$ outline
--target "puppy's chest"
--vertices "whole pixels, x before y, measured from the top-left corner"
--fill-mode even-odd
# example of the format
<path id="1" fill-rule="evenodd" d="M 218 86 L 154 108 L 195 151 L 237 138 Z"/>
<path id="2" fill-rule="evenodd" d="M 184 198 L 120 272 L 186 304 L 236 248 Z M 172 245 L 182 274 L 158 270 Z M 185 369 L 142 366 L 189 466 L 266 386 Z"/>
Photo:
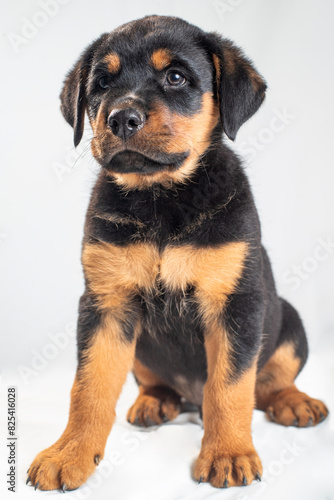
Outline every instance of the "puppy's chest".
<path id="1" fill-rule="evenodd" d="M 91 244 L 85 244 L 83 251 L 82 260 L 87 281 L 94 294 L 100 296 L 122 292 L 123 296 L 137 294 L 160 294 L 164 291 L 186 294 L 190 287 L 195 289 L 195 293 L 200 293 L 212 301 L 222 300 L 228 295 L 234 291 L 242 274 L 244 262 L 247 254 L 247 244 L 243 242 L 233 242 L 211 247 L 200 247 L 188 244 L 167 244 L 162 251 L 155 243 L 147 242 L 137 242 L 124 245 L 103 242 Z"/>

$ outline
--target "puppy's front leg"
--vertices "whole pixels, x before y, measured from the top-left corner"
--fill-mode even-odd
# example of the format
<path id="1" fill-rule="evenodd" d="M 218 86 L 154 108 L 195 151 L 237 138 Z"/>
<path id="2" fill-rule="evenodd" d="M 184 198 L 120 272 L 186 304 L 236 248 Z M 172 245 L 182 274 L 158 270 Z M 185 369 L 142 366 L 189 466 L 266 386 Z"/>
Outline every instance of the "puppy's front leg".
<path id="1" fill-rule="evenodd" d="M 54 445 L 43 451 L 35 458 L 28 472 L 29 479 L 34 486 L 42 490 L 62 489 L 63 491 L 75 489 L 84 483 L 93 472 L 96 466 L 103 457 L 105 445 L 115 417 L 115 406 L 127 374 L 131 370 L 134 357 L 136 331 L 132 336 L 124 334 L 124 326 L 119 315 L 111 310 L 99 312 L 89 295 L 84 295 L 81 300 L 78 331 L 79 353 L 79 363 L 73 387 L 71 393 L 71 399 L 69 419 L 66 429 L 58 441 Z"/>
<path id="2" fill-rule="evenodd" d="M 231 367 L 230 350 L 226 332 L 217 324 L 212 324 L 211 331 L 207 333 L 205 344 L 208 366 L 208 378 L 204 388 L 203 405 L 203 413 L 204 435 L 200 454 L 196 462 L 194 470 L 194 478 L 200 482 L 209 482 L 216 487 L 224 487 L 249 484 L 255 479 L 260 479 L 262 472 L 261 462 L 253 446 L 251 434 L 251 422 L 254 405 L 254 399 L 256 368 L 255 362 L 236 379 L 232 377 Z"/>
<path id="3" fill-rule="evenodd" d="M 59 440 L 52 446 L 38 455 L 29 470 L 29 479 L 35 487 L 45 490 L 61 488 L 65 490 L 75 489 L 85 482 L 103 456 L 105 444 L 115 417 L 115 406 L 127 374 L 131 370 L 134 359 L 136 340 L 140 326 L 140 312 L 137 300 L 138 288 L 150 288 L 154 282 L 158 269 L 156 265 L 158 252 L 155 246 L 142 243 L 121 246 L 99 242 L 84 245 L 82 259 L 87 289 L 81 300 L 79 313 L 78 334 L 79 365 L 71 395 L 71 401 L 69 421 L 65 431 Z"/>

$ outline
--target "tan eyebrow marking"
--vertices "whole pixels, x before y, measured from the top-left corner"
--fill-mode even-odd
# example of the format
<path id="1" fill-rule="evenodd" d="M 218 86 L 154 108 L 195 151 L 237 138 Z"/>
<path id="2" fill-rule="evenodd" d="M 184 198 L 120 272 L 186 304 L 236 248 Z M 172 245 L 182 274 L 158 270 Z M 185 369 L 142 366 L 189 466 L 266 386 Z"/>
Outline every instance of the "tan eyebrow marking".
<path id="1" fill-rule="evenodd" d="M 157 71 L 161 71 L 167 66 L 171 63 L 173 57 L 171 52 L 167 49 L 158 49 L 153 52 L 153 53 L 151 57 L 151 64 Z"/>
<path id="2" fill-rule="evenodd" d="M 120 70 L 121 64 L 120 57 L 115 53 L 110 53 L 104 58 L 104 62 L 107 63 L 108 69 L 110 73 L 116 73 Z"/>

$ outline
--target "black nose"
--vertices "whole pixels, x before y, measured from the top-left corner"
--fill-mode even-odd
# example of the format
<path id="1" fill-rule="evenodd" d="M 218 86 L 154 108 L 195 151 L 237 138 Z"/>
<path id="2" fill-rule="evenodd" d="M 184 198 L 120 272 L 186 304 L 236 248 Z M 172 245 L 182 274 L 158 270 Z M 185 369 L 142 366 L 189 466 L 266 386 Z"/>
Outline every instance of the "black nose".
<path id="1" fill-rule="evenodd" d="M 145 119 L 144 115 L 137 110 L 133 108 L 125 108 L 127 109 L 117 110 L 113 111 L 109 116 L 108 121 L 110 127 L 114 135 L 121 138 L 125 140 L 134 134 L 144 126 Z"/>

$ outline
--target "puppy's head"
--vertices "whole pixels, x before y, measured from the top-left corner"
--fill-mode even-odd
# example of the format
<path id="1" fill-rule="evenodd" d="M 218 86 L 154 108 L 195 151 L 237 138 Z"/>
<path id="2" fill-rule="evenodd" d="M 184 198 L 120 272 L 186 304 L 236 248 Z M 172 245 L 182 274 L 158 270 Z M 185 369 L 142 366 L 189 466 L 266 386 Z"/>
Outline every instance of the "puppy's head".
<path id="1" fill-rule="evenodd" d="M 83 135 L 84 119 L 86 110 L 93 130 L 92 151 L 95 158 L 117 183 L 128 188 L 142 188 L 158 183 L 181 182 L 188 178 L 197 167 L 201 158 L 210 146 L 214 134 L 224 131 L 233 141 L 240 126 L 254 114 L 264 99 L 266 85 L 253 66 L 231 42 L 214 33 L 206 33 L 180 19 L 161 16 L 151 16 L 127 24 L 108 34 L 103 35 L 86 49 L 66 78 L 61 95 L 61 110 L 66 120 L 74 129 L 74 144 L 78 145 Z"/>

